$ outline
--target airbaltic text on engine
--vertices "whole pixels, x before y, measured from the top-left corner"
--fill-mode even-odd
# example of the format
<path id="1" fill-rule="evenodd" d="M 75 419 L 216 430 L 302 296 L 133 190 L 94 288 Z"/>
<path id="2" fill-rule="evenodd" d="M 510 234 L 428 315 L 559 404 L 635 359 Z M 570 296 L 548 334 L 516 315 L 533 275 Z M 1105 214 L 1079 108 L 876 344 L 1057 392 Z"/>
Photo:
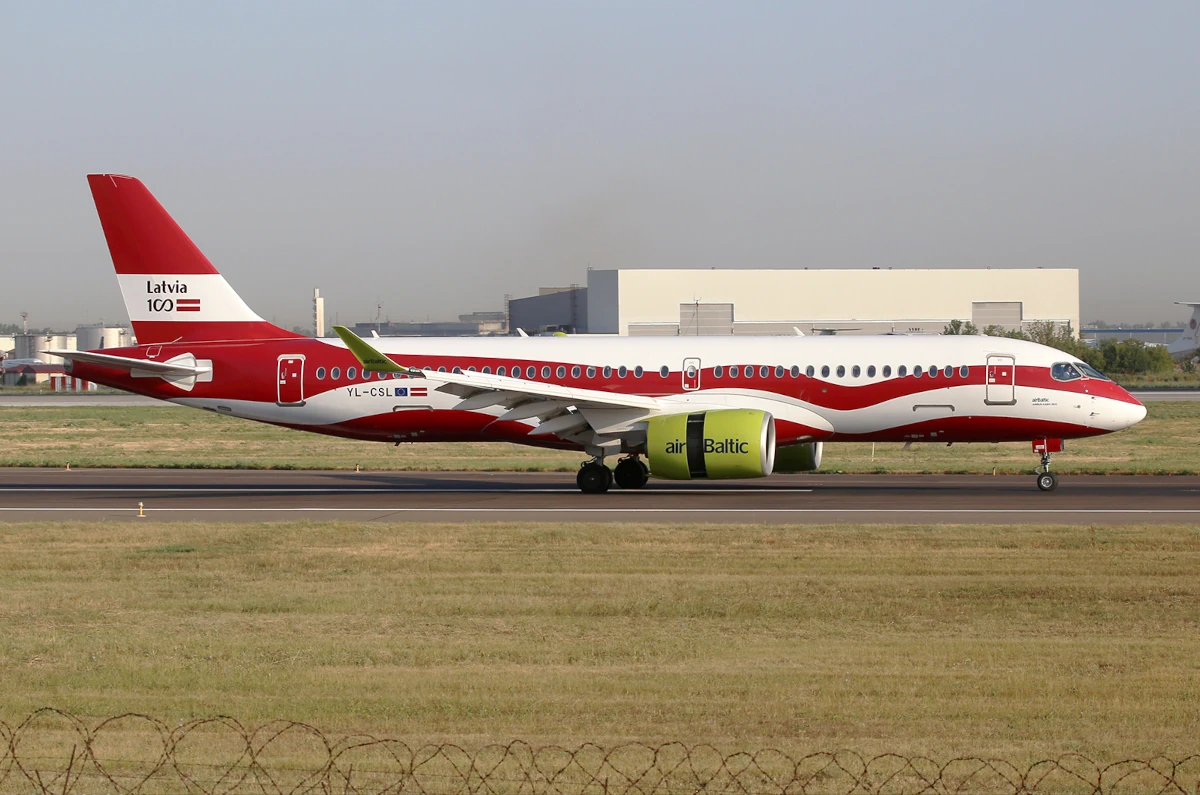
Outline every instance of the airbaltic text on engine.
<path id="1" fill-rule="evenodd" d="M 731 453 L 748 454 L 750 446 L 749 442 L 731 438 L 720 440 L 709 438 L 703 438 L 703 453 Z M 675 440 L 667 443 L 666 452 L 672 454 L 678 454 L 686 451 L 686 441 Z"/>

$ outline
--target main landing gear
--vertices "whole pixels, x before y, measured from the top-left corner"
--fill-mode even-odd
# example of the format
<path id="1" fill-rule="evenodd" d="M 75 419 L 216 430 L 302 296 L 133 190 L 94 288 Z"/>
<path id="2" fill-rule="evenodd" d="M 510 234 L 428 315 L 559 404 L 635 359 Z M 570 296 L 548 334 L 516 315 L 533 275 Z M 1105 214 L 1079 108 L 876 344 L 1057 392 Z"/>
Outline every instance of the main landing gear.
<path id="1" fill-rule="evenodd" d="M 605 466 L 599 457 L 583 463 L 577 475 L 577 485 L 584 494 L 598 494 L 607 492 L 613 483 L 614 477 L 612 470 Z"/>
<path id="2" fill-rule="evenodd" d="M 636 456 L 630 456 L 620 460 L 614 471 L 609 469 L 599 457 L 583 463 L 577 475 L 577 485 L 582 492 L 588 494 L 606 493 L 615 482 L 617 486 L 626 489 L 642 488 L 649 480 L 649 467 Z"/>
<path id="3" fill-rule="evenodd" d="M 620 460 L 615 469 L 615 480 L 617 485 L 624 489 L 635 489 L 643 487 L 648 482 L 650 474 L 649 468 L 638 456 L 630 456 Z"/>
<path id="4" fill-rule="evenodd" d="M 1033 441 L 1033 451 L 1041 454 L 1041 465 L 1034 469 L 1037 474 L 1036 481 L 1038 489 L 1044 492 L 1054 491 L 1058 485 L 1058 477 L 1050 471 L 1052 453 L 1063 450 L 1062 440 L 1049 439 Z"/>

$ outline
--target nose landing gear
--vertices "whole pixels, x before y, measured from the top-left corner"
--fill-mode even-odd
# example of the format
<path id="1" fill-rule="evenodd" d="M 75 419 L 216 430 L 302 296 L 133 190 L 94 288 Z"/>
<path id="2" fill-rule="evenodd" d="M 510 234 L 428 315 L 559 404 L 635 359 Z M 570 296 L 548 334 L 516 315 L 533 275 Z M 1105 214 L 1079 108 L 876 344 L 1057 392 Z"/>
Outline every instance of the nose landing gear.
<path id="1" fill-rule="evenodd" d="M 1041 454 L 1041 465 L 1035 469 L 1037 486 L 1040 491 L 1047 492 L 1054 491 L 1058 485 L 1058 477 L 1050 471 L 1052 453 L 1059 452 L 1063 449 L 1062 439 L 1044 439 L 1033 441 L 1033 451 Z"/>

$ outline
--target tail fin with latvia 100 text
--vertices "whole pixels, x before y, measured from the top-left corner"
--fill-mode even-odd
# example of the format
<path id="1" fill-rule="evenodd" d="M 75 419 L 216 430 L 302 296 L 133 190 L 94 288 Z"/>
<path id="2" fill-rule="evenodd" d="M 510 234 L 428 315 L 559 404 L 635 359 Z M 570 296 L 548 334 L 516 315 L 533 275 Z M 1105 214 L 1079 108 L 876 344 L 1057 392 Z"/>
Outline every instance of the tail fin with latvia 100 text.
<path id="1" fill-rule="evenodd" d="M 184 341 L 202 341 L 290 338 L 300 336 L 269 323 L 252 311 L 139 180 L 123 175 L 101 174 L 87 176 L 134 332 L 140 345 Z"/>

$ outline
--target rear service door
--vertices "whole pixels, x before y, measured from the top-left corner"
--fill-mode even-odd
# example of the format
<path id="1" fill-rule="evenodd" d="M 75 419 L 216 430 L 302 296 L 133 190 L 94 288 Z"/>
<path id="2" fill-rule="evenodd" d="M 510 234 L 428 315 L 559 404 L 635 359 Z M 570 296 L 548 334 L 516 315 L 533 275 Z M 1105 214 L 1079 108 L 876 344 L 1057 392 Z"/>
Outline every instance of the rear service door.
<path id="1" fill-rule="evenodd" d="M 303 380 L 304 356 L 300 355 L 285 355 L 279 357 L 277 371 L 277 403 L 282 406 L 299 406 L 304 404 Z"/>
<path id="2" fill-rule="evenodd" d="M 684 391 L 694 391 L 700 389 L 700 384 L 701 362 L 699 358 L 686 358 L 683 363 L 682 380 L 682 387 Z"/>
<path id="3" fill-rule="evenodd" d="M 986 374 L 986 390 L 985 403 L 989 405 L 1012 405 L 1016 404 L 1015 395 L 1015 358 L 1008 355 L 989 355 L 987 359 Z"/>

